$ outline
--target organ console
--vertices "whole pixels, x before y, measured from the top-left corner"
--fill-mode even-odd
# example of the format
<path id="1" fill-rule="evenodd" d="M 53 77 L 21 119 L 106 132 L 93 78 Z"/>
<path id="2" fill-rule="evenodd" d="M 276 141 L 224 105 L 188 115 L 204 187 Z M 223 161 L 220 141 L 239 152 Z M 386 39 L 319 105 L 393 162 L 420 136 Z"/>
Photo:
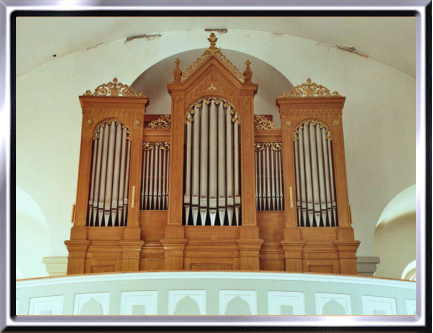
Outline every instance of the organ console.
<path id="1" fill-rule="evenodd" d="M 149 98 L 115 79 L 79 97 L 83 114 L 77 197 L 70 240 L 65 241 L 68 251 L 68 274 L 76 274 L 121 271 L 190 270 L 228 270 L 310 272 L 356 274 L 356 251 L 360 243 L 354 239 L 348 199 L 343 133 L 342 114 L 345 98 L 309 80 L 276 98 L 283 127 L 276 129 L 271 117 L 255 115 L 254 100 L 259 85 L 253 83 L 250 62 L 246 61 L 246 70 L 242 73 L 227 59 L 216 45 L 217 37 L 212 33 L 209 38 L 210 46 L 186 71 L 180 71 L 180 61 L 176 60 L 173 81 L 167 85 L 171 100 L 171 113 L 150 121 L 145 113 Z"/>

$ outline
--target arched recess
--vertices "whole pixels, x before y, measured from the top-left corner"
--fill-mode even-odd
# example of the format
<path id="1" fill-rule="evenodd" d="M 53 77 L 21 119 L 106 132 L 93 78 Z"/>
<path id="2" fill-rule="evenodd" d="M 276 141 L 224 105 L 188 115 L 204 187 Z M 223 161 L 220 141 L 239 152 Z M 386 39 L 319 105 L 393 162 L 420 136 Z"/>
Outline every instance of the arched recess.
<path id="1" fill-rule="evenodd" d="M 416 281 L 416 260 L 410 262 L 403 271 L 401 278 L 401 279 L 408 280 Z"/>
<path id="2" fill-rule="evenodd" d="M 16 190 L 16 242 L 17 246 L 16 251 L 16 265 L 20 268 L 21 278 L 26 278 L 48 276 L 45 266 L 42 262 L 42 258 L 49 255 L 49 229 L 44 215 L 39 206 L 31 196 L 19 187 Z"/>
<path id="3" fill-rule="evenodd" d="M 416 261 L 416 185 L 413 185 L 400 193 L 390 201 L 383 211 L 377 223 L 373 243 L 373 247 L 374 255 L 380 257 L 380 264 L 376 272 L 375 276 L 402 279 L 402 273 L 410 262 Z"/>
<path id="4" fill-rule="evenodd" d="M 385 228 L 393 223 L 409 219 L 416 217 L 416 183 L 403 191 L 393 198 L 385 208 L 380 216 L 376 226 L 377 229 L 381 229 Z"/>
<path id="5" fill-rule="evenodd" d="M 150 103 L 146 110 L 146 114 L 165 114 L 170 113 L 171 105 L 171 100 L 170 96 L 167 92 L 167 84 L 173 81 L 173 71 L 175 67 L 174 63 L 177 58 L 181 61 L 180 68 L 184 71 L 203 53 L 204 49 L 195 49 L 173 55 L 158 62 L 139 75 L 131 86 L 137 93 L 141 92 L 149 97 Z M 262 115 L 269 114 L 278 114 L 278 109 L 275 103 L 276 98 L 284 91 L 290 91 L 293 86 L 291 82 L 280 72 L 275 68 L 264 61 L 248 54 L 232 50 L 223 49 L 224 55 L 242 71 L 246 68 L 245 59 L 251 60 L 251 69 L 253 73 L 252 81 L 259 85 L 258 93 L 255 97 L 255 104 L 254 113 Z M 275 117 L 274 121 L 279 128 L 280 122 L 279 117 Z"/>

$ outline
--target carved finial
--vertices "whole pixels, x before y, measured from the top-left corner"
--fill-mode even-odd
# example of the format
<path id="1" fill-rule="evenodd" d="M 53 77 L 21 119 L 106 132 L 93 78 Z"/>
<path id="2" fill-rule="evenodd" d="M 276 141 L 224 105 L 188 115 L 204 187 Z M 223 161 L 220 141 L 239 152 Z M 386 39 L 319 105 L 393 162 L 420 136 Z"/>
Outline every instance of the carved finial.
<path id="1" fill-rule="evenodd" d="M 244 63 L 247 65 L 246 69 L 244 73 L 245 78 L 245 82 L 251 82 L 253 72 L 251 71 L 250 66 L 251 62 L 248 60 Z"/>
<path id="2" fill-rule="evenodd" d="M 209 48 L 214 49 L 216 48 L 216 43 L 218 39 L 214 33 L 211 33 L 210 38 L 209 36 L 208 40 L 210 43 L 211 47 Z"/>
<path id="3" fill-rule="evenodd" d="M 309 77 L 306 83 L 296 86 L 292 88 L 289 94 L 283 92 L 280 97 L 342 97 L 339 93 L 335 91 L 332 94 L 329 89 L 312 81 Z"/>
<path id="4" fill-rule="evenodd" d="M 173 71 L 174 81 L 172 82 L 181 82 L 181 75 L 182 73 L 179 66 L 180 62 L 181 61 L 177 58 L 175 62 L 176 66 L 175 65 L 175 70 Z"/>
<path id="5" fill-rule="evenodd" d="M 120 83 L 116 77 L 110 83 L 104 84 L 98 86 L 93 93 L 89 89 L 85 92 L 84 96 L 100 96 L 129 97 L 145 97 L 141 92 L 136 94 L 133 88 L 125 84 Z"/>

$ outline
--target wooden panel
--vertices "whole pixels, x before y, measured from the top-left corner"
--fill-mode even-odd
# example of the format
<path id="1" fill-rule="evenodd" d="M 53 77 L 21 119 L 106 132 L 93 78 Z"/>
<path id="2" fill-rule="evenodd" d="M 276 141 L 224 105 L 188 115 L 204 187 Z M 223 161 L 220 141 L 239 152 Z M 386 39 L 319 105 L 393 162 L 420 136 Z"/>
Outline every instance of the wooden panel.
<path id="1" fill-rule="evenodd" d="M 317 240 L 328 241 L 333 241 L 337 240 L 338 228 L 330 228 L 332 227 L 326 228 L 304 227 L 303 228 L 299 228 L 301 232 L 301 239 L 307 241 L 311 240 L 313 241 Z"/>
<path id="2" fill-rule="evenodd" d="M 171 130 L 169 129 L 153 129 L 145 128 L 143 131 L 143 142 L 161 142 L 159 141 L 166 142 L 170 142 L 171 138 Z"/>
<path id="3" fill-rule="evenodd" d="M 190 264 L 190 270 L 195 271 L 220 271 L 233 270 L 233 265 L 215 264 Z"/>
<path id="4" fill-rule="evenodd" d="M 277 129 L 279 130 L 257 130 L 254 132 L 255 142 L 282 142 L 282 133 L 281 129 Z"/>
<path id="5" fill-rule="evenodd" d="M 140 211 L 140 219 L 141 239 L 145 241 L 145 244 L 149 242 L 158 242 L 164 238 L 166 224 L 167 226 L 168 211 Z"/>
<path id="6" fill-rule="evenodd" d="M 93 259 L 91 262 L 91 273 L 100 273 L 113 272 L 120 271 L 121 269 L 121 260 L 117 260 Z"/>
<path id="7" fill-rule="evenodd" d="M 215 227 L 209 226 L 185 226 L 185 238 L 190 241 L 199 240 L 235 240 L 239 238 L 240 227 L 230 226 L 219 226 Z"/>
<path id="8" fill-rule="evenodd" d="M 88 239 L 93 241 L 98 240 L 107 240 L 105 241 L 114 240 L 122 240 L 124 237 L 124 231 L 125 227 L 89 227 L 87 228 L 88 232 Z"/>
<path id="9" fill-rule="evenodd" d="M 305 272 L 326 273 L 339 273 L 338 260 L 337 261 L 333 260 L 311 260 L 305 261 L 304 259 L 304 270 Z"/>
<path id="10" fill-rule="evenodd" d="M 142 271 L 157 271 L 164 270 L 164 259 L 141 259 L 140 262 L 139 270 Z"/>
<path id="11" fill-rule="evenodd" d="M 285 215 L 284 211 L 257 211 L 257 222 L 259 229 L 259 237 L 265 241 L 260 251 L 260 269 L 270 271 L 284 271 L 285 269 L 283 248 L 279 243 L 284 239 Z"/>
<path id="12" fill-rule="evenodd" d="M 238 258 L 211 258 L 213 259 L 205 258 L 185 258 L 185 262 L 184 267 L 185 270 L 206 271 L 221 270 L 233 270 L 238 269 Z"/>
<path id="13" fill-rule="evenodd" d="M 259 227 L 259 232 L 260 238 L 265 241 L 280 241 L 284 239 L 285 215 L 284 211 L 257 211 L 257 224 Z"/>

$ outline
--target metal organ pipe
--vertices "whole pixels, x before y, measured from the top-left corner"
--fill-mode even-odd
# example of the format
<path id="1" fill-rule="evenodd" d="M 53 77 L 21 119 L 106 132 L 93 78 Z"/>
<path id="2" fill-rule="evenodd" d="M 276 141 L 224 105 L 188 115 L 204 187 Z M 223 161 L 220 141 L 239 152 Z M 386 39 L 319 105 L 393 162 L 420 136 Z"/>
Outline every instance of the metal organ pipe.
<path id="1" fill-rule="evenodd" d="M 141 197 L 145 199 L 141 202 L 140 209 L 143 210 L 166 210 L 168 206 L 168 174 L 169 164 L 170 142 L 143 142 L 143 163 L 142 178 Z"/>
<path id="2" fill-rule="evenodd" d="M 338 227 L 337 209 L 334 180 L 333 161 L 331 139 L 330 133 L 326 125 L 320 121 L 312 120 L 308 120 L 302 122 L 295 130 L 294 142 L 295 164 L 297 195 L 298 225 L 302 227 Z"/>
<path id="3" fill-rule="evenodd" d="M 210 175 L 209 184 L 209 205 L 210 221 L 212 226 L 215 224 L 217 212 L 217 161 L 217 106 L 215 105 L 215 101 L 211 102 L 210 116 L 209 149 L 210 154 L 209 161 L 209 177 Z M 192 170 L 187 170 L 190 172 Z"/>
<path id="4" fill-rule="evenodd" d="M 209 98 L 198 101 L 188 112 L 186 122 L 186 152 L 185 175 L 186 183 L 184 197 L 185 224 L 200 225 L 240 225 L 239 149 L 238 122 L 237 113 L 229 103 L 223 100 L 215 98 Z M 192 185 L 192 192 L 189 186 L 190 181 Z"/>
<path id="5" fill-rule="evenodd" d="M 126 225 L 127 201 L 127 195 L 129 176 L 130 143 L 129 132 L 124 124 L 115 119 L 105 121 L 96 127 L 93 144 L 91 182 L 89 197 L 89 207 L 87 219 L 87 226 L 122 226 Z"/>
<path id="6" fill-rule="evenodd" d="M 281 153 L 282 144 L 280 142 L 274 143 L 265 142 L 267 143 L 255 143 L 256 165 L 256 186 L 258 190 L 256 194 L 257 198 L 257 210 L 264 211 L 275 211 L 284 210 L 283 177 Z"/>

